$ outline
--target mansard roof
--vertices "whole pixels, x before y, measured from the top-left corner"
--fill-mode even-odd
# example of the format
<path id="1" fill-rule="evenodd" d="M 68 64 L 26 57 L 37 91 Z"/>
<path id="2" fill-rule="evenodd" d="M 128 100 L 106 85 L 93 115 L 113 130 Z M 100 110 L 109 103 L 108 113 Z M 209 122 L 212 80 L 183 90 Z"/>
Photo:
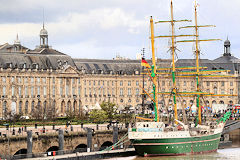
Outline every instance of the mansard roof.
<path id="1" fill-rule="evenodd" d="M 0 67 L 4 68 L 4 69 L 8 68 L 12 68 L 14 69 L 18 68 L 20 69 L 24 68 L 29 69 L 44 69 L 44 70 L 48 69 L 52 69 L 57 70 L 55 69 L 60 69 L 65 65 L 69 65 L 75 68 L 76 68 L 75 64 L 70 56 L 67 55 L 53 49 L 47 48 L 39 48 L 32 50 L 29 49 L 25 50 L 16 51 L 8 50 L 8 48 L 12 46 L 10 45 L 7 44 L 0 46 Z"/>
<path id="2" fill-rule="evenodd" d="M 128 75 L 137 73 L 135 72 L 138 71 L 139 74 L 142 68 L 141 65 L 141 60 L 129 60 L 131 59 L 118 60 L 112 59 L 114 60 L 95 59 L 74 59 L 74 61 L 78 69 L 79 70 L 83 70 L 87 73 L 95 73 L 110 74 L 108 73 L 117 74 L 128 74 Z M 157 62 L 157 63 L 163 67 L 167 67 L 170 65 L 169 60 L 158 59 Z M 151 60 L 147 60 L 149 64 L 151 64 Z"/>

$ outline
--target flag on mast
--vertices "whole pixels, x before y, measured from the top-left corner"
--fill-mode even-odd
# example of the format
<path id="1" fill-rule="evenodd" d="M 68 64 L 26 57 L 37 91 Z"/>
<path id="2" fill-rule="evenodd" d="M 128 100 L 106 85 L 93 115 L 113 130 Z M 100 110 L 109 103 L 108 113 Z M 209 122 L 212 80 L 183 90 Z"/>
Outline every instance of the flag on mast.
<path id="1" fill-rule="evenodd" d="M 145 66 L 147 68 L 151 68 L 151 67 L 148 63 L 144 58 L 142 58 L 141 65 L 141 66 Z"/>

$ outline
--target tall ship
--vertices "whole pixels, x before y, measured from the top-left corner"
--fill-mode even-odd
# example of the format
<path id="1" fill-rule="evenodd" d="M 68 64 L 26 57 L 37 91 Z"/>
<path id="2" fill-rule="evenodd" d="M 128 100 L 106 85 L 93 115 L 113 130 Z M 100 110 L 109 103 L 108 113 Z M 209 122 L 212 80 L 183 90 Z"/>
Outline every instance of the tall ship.
<path id="1" fill-rule="evenodd" d="M 203 119 L 202 116 L 202 106 L 204 102 L 204 97 L 209 96 L 231 96 L 229 95 L 218 95 L 206 92 L 201 89 L 200 81 L 205 77 L 214 77 L 229 76 L 222 73 L 228 71 L 224 70 L 207 70 L 207 68 L 199 65 L 199 59 L 200 55 L 199 44 L 202 41 L 214 41 L 220 39 L 199 39 L 199 28 L 204 27 L 215 27 L 212 25 L 198 25 L 197 16 L 197 5 L 196 0 L 194 5 L 195 15 L 194 25 L 185 26 L 178 29 L 190 28 L 194 29 L 194 35 L 175 35 L 175 23 L 180 22 L 192 22 L 188 20 L 175 20 L 173 14 L 173 2 L 171 1 L 171 17 L 170 21 L 158 21 L 154 22 L 152 17 L 150 18 L 151 36 L 150 35 L 152 52 L 152 64 L 150 65 L 144 60 L 142 60 L 143 65 L 146 66 L 143 74 L 147 74 L 150 78 L 152 82 L 152 90 L 150 93 L 143 89 L 143 94 L 148 96 L 152 101 L 154 108 L 154 118 L 136 117 L 139 121 L 131 128 L 129 128 L 128 137 L 132 143 L 138 155 L 143 156 L 175 155 L 193 154 L 217 151 L 223 129 L 225 124 L 231 113 L 227 112 L 220 118 L 217 121 L 210 117 Z M 161 68 L 156 65 L 154 42 L 155 38 L 169 38 L 171 43 L 170 48 L 172 61 L 170 68 Z M 194 53 L 196 61 L 194 66 L 176 67 L 175 63 L 176 55 L 176 43 L 190 42 L 194 43 Z M 162 115 L 161 117 L 158 100 L 159 96 L 164 96 L 167 95 L 171 98 L 173 103 L 173 114 L 168 113 L 168 117 L 165 121 Z M 184 100 L 184 97 L 192 97 L 197 109 L 197 113 L 191 120 L 187 118 L 185 111 L 185 106 L 181 106 L 177 105 L 177 102 L 180 98 Z M 196 83 L 196 88 L 191 91 L 179 91 L 176 81 L 179 77 L 194 78 Z M 170 23 L 171 27 L 170 31 L 170 35 L 158 36 L 154 36 L 154 25 L 160 23 Z M 158 79 L 163 77 L 168 78 L 172 85 L 169 92 L 158 92 Z M 182 40 L 175 40 L 180 37 L 190 37 L 190 39 Z M 179 110 L 182 110 L 183 116 L 180 116 Z"/>

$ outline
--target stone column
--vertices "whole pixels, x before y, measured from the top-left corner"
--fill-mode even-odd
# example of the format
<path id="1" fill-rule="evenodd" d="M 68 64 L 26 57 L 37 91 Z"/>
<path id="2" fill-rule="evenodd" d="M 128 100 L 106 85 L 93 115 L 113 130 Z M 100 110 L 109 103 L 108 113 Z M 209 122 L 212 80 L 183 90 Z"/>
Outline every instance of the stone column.
<path id="1" fill-rule="evenodd" d="M 58 138 L 59 143 L 59 147 L 58 151 L 59 149 L 58 154 L 61 155 L 63 154 L 64 146 L 64 135 L 63 130 L 60 129 L 59 131 Z"/>
<path id="2" fill-rule="evenodd" d="M 32 131 L 27 131 L 27 158 L 32 158 L 32 149 L 33 145 L 32 138 Z"/>
<path id="3" fill-rule="evenodd" d="M 92 148 L 92 128 L 87 128 L 87 152 L 91 152 Z"/>
<path id="4" fill-rule="evenodd" d="M 114 144 L 118 142 L 118 126 L 113 126 L 113 144 Z M 115 150 L 117 148 L 116 146 Z"/>

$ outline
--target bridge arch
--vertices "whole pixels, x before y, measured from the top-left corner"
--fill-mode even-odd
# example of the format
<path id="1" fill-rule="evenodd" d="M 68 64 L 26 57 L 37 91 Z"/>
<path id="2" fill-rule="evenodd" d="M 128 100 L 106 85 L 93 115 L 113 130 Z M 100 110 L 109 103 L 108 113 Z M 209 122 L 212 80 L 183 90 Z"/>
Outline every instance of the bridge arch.
<path id="1" fill-rule="evenodd" d="M 113 145 L 114 144 L 110 141 L 105 141 L 101 146 L 99 150 L 101 151 L 102 150 L 106 149 L 108 147 Z"/>
<path id="2" fill-rule="evenodd" d="M 59 147 L 57 146 L 52 146 L 49 148 L 48 149 L 46 152 L 58 151 L 59 149 Z"/>
<path id="3" fill-rule="evenodd" d="M 18 150 L 13 156 L 14 159 L 19 159 L 26 158 L 27 153 L 27 149 L 25 148 Z"/>
<path id="4" fill-rule="evenodd" d="M 74 150 L 74 153 L 79 152 L 87 152 L 87 145 L 85 144 L 80 144 L 77 146 L 76 147 Z"/>

